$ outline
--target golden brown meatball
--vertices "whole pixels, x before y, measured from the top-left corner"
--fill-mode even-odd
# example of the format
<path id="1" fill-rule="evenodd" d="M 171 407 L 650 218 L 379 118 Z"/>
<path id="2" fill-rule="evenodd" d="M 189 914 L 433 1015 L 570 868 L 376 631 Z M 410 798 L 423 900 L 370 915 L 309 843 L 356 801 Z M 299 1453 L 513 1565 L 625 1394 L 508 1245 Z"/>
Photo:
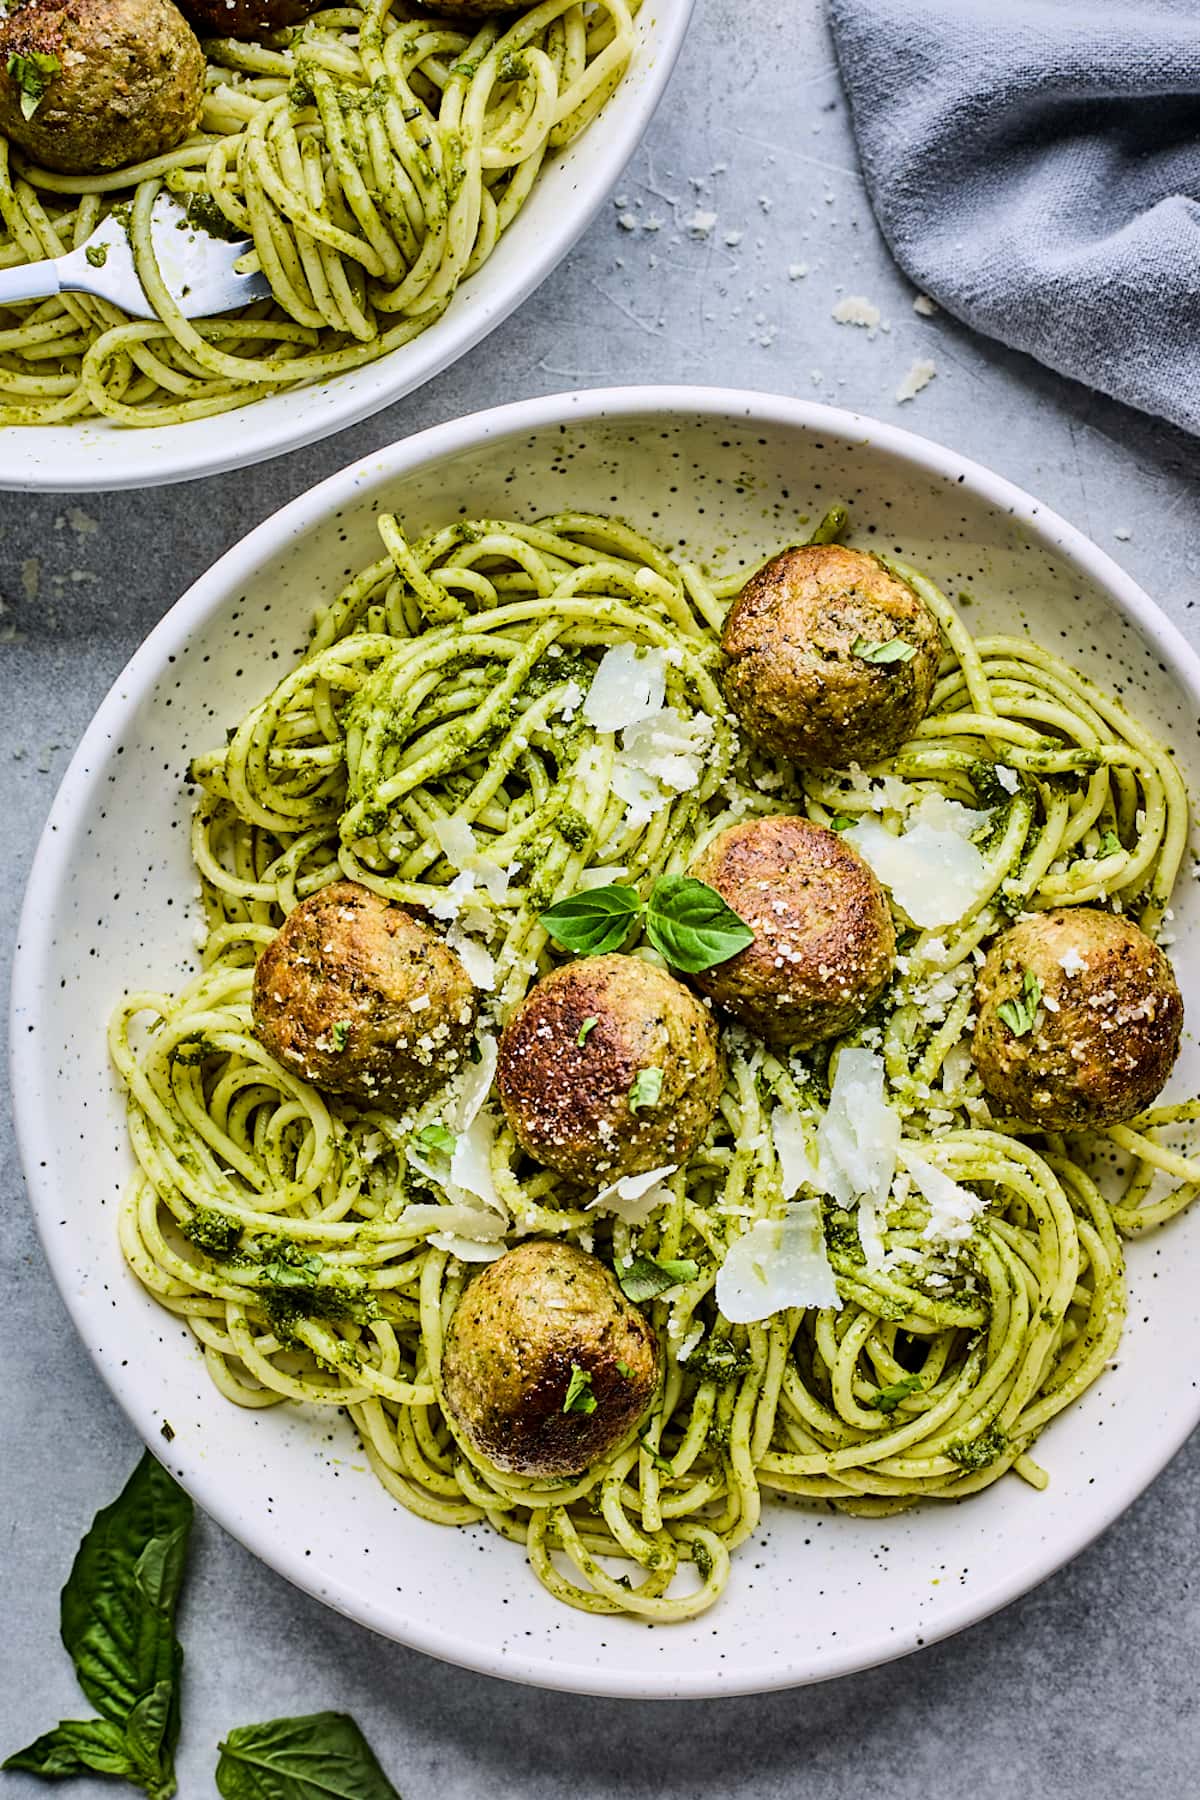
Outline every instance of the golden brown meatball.
<path id="1" fill-rule="evenodd" d="M 921 598 L 870 555 L 834 543 L 796 548 L 780 554 L 753 575 L 734 602 L 723 631 L 722 647 L 729 661 L 725 677 L 726 695 L 748 738 L 779 755 L 807 765 L 841 769 L 854 762 L 870 764 L 893 752 L 910 736 L 926 712 L 936 679 L 941 647 L 939 624 Z"/>
<path id="2" fill-rule="evenodd" d="M 293 910 L 256 965 L 253 989 L 253 1018 L 256 1037 L 285 1068 L 322 1088 L 389 1110 L 405 1110 L 461 1067 L 476 1016 L 476 992 L 459 958 L 432 929 L 366 887 L 340 881 L 309 897 Z"/>
<path id="3" fill-rule="evenodd" d="M 731 959 L 692 977 L 701 989 L 771 1044 L 803 1048 L 848 1031 L 879 997 L 891 977 L 895 953 L 894 929 L 885 893 L 867 864 L 838 834 L 801 817 L 776 815 L 731 827 L 711 841 L 688 872 L 713 887 L 754 932 L 754 942 Z"/>
<path id="4" fill-rule="evenodd" d="M 414 0 L 420 11 L 451 20 L 478 20 L 494 14 L 516 13 L 530 10 L 530 0 Z"/>
<path id="5" fill-rule="evenodd" d="M 1164 953 L 1131 921 L 1091 907 L 1073 907 L 1041 913 L 1012 927 L 993 946 L 977 979 L 973 1057 L 985 1090 L 1017 1119 L 1050 1132 L 1102 1127 L 1130 1120 L 1152 1102 L 1165 1084 L 1178 1052 L 1184 1011 L 1175 976 Z"/>
<path id="6" fill-rule="evenodd" d="M 511 1015 L 500 1041 L 497 1082 L 503 1109 L 522 1147 L 535 1159 L 582 1184 L 601 1183 L 687 1161 L 708 1128 L 724 1082 L 724 1065 L 716 1026 L 709 1012 L 680 982 L 649 963 L 627 955 L 611 954 L 584 958 L 562 966 L 538 982 Z"/>
<path id="7" fill-rule="evenodd" d="M 178 0 L 180 9 L 197 31 L 203 35 L 240 39 L 258 39 L 302 21 L 321 5 L 322 0 Z"/>
<path id="8" fill-rule="evenodd" d="M 448 1328 L 441 1368 L 445 1404 L 471 1446 L 501 1469 L 545 1478 L 577 1473 L 610 1451 L 627 1435 L 651 1403 L 657 1378 L 658 1350 L 654 1332 L 643 1314 L 625 1298 L 611 1272 L 596 1258 L 564 1242 L 538 1241 L 520 1245 L 483 1269 L 467 1286 Z"/>
<path id="9" fill-rule="evenodd" d="M 205 59 L 195 36 L 171 0 L 28 0 L 0 23 L 0 130 L 39 164 L 61 172 L 86 174 L 136 163 L 169 150 L 189 134 L 199 119 L 205 88 Z"/>

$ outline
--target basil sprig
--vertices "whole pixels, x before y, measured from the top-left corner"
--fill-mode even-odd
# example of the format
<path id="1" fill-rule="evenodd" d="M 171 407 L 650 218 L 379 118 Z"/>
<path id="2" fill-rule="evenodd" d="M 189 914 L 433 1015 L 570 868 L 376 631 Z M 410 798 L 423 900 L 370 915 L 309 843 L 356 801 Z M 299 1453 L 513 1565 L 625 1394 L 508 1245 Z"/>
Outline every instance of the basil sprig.
<path id="1" fill-rule="evenodd" d="M 597 955 L 619 950 L 641 912 L 640 897 L 635 889 L 618 883 L 574 894 L 551 906 L 539 915 L 540 923 L 555 942 L 579 955 Z"/>
<path id="2" fill-rule="evenodd" d="M 1032 971 L 1026 970 L 1023 977 L 1022 987 L 1019 995 L 1000 1004 L 997 1008 L 997 1016 L 1009 1029 L 1014 1036 L 1022 1036 L 1028 1033 L 1033 1027 L 1042 997 L 1042 988 L 1040 980 Z"/>
<path id="3" fill-rule="evenodd" d="M 183 1654 L 173 1629 L 193 1512 L 191 1501 L 148 1452 L 114 1503 L 98 1512 L 82 1542 L 61 1598 L 61 1634 L 80 1686 L 101 1717 L 82 1721 L 64 1721 L 6 1760 L 3 1766 L 54 1777 L 93 1772 L 123 1777 L 157 1800 L 168 1800 L 176 1791 L 173 1757 L 179 1730 L 179 1681 Z"/>
<path id="4" fill-rule="evenodd" d="M 635 924 L 642 921 L 648 939 L 670 965 L 686 973 L 698 973 L 730 959 L 753 942 L 754 932 L 711 886 L 690 876 L 670 875 L 658 879 L 645 906 L 635 888 L 618 884 L 587 890 L 556 903 L 540 915 L 540 923 L 555 942 L 581 956 L 603 954 L 621 949 Z"/>
<path id="5" fill-rule="evenodd" d="M 232 1730 L 221 1744 L 215 1784 L 223 1800 L 339 1800 L 399 1800 L 399 1795 L 385 1774 L 358 1725 L 347 1714 L 324 1712 L 306 1716 L 281 1718 Z"/>

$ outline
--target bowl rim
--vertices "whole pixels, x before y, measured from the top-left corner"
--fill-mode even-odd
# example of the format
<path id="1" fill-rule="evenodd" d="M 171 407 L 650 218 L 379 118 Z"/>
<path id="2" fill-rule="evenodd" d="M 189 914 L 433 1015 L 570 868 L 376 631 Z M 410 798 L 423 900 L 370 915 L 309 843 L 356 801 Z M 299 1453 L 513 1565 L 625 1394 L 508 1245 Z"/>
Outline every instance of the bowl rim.
<path id="1" fill-rule="evenodd" d="M 644 0 L 641 16 L 656 29 L 654 45 L 625 104 L 625 128 L 616 135 L 596 131 L 594 119 L 574 143 L 586 147 L 591 172 L 583 200 L 562 207 L 546 229 L 534 234 L 510 284 L 493 291 L 485 264 L 463 287 L 463 302 L 455 294 L 443 320 L 377 362 L 320 384 L 290 391 L 297 396 L 321 392 L 329 397 L 326 406 L 313 404 L 299 424 L 261 410 L 256 402 L 227 414 L 173 426 L 142 428 L 114 426 L 102 420 L 79 421 L 71 429 L 79 433 L 76 461 L 63 468 L 63 456 L 49 453 L 61 427 L 14 426 L 5 431 L 11 467 L 0 454 L 0 492 L 103 493 L 180 483 L 226 473 L 287 455 L 359 424 L 420 389 L 464 357 L 529 299 L 568 255 L 593 222 L 640 147 L 678 60 L 698 0 Z M 213 430 L 210 448 L 190 451 L 192 425 L 216 427 L 222 419 L 232 423 L 227 431 Z M 46 435 L 47 452 L 37 457 L 33 446 Z M 354 373 L 364 377 L 356 388 L 348 382 Z M 121 465 L 115 473 L 106 466 L 111 459 Z M 609 100 L 620 102 L 620 88 Z M 140 456 L 131 446 L 145 445 Z"/>
<path id="2" fill-rule="evenodd" d="M 424 464 L 492 442 L 568 424 L 707 418 L 729 425 L 781 427 L 869 443 L 933 477 L 968 487 L 1104 590 L 1120 615 L 1131 621 L 1200 709 L 1200 657 L 1134 579 L 1077 528 L 1004 477 L 936 442 L 848 410 L 760 391 L 689 386 L 641 386 L 568 392 L 507 404 L 444 423 L 351 463 L 281 508 L 223 554 L 166 613 L 135 652 L 100 704 L 61 781 L 33 858 L 18 926 L 11 992 L 10 1074 L 18 1145 L 38 1234 L 60 1295 L 104 1383 L 150 1450 L 167 1461 L 153 1408 L 142 1398 L 136 1367 L 111 1366 L 88 1336 L 95 1301 L 68 1277 L 65 1241 L 52 1225 L 57 1211 L 46 1151 L 55 1133 L 51 1096 L 38 1093 L 18 1044 L 16 1019 L 36 1016 L 55 897 L 68 876 L 74 828 L 103 779 L 108 749 L 192 631 L 211 617 L 262 563 L 278 558 L 300 534 L 355 500 L 364 488 L 377 490 Z M 631 1673 L 533 1654 L 502 1654 L 441 1625 L 397 1618 L 389 1609 L 339 1583 L 274 1538 L 268 1522 L 241 1511 L 238 1497 L 199 1454 L 176 1444 L 169 1456 L 172 1470 L 200 1506 L 253 1553 L 296 1586 L 385 1637 L 479 1673 L 553 1689 L 631 1699 L 711 1698 L 786 1689 L 881 1665 L 915 1648 L 884 1629 L 868 1644 L 807 1662 L 803 1656 L 740 1666 L 734 1673 Z M 1036 1546 L 1014 1571 L 965 1597 L 922 1633 L 920 1645 L 932 1644 L 982 1620 L 1028 1591 L 1082 1552 L 1138 1498 L 1200 1422 L 1199 1387 L 1174 1419 L 1162 1426 L 1078 1515 L 1073 1528 Z"/>

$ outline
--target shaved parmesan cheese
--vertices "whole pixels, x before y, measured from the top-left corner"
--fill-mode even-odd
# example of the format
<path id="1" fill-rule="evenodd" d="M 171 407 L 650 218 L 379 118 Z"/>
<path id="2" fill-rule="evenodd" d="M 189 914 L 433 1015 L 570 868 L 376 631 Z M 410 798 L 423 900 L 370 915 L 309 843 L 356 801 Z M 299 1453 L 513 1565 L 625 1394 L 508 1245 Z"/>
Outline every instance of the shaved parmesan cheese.
<path id="1" fill-rule="evenodd" d="M 442 921 L 458 920 L 464 904 L 474 892 L 475 876 L 470 870 L 464 870 L 458 874 L 436 900 L 431 903 L 429 909 L 433 917 Z"/>
<path id="2" fill-rule="evenodd" d="M 602 656 L 583 707 L 583 717 L 599 731 L 615 732 L 637 723 L 662 709 L 665 697 L 665 656 L 660 649 L 644 649 L 631 643 L 612 646 Z"/>
<path id="3" fill-rule="evenodd" d="M 884 1101 L 884 1070 L 881 1058 L 872 1051 L 851 1047 L 840 1053 L 830 1103 L 817 1132 L 817 1178 L 822 1190 L 844 1207 L 861 1195 L 881 1204 L 890 1192 L 901 1133 L 900 1118 Z"/>
<path id="4" fill-rule="evenodd" d="M 906 1145 L 903 1151 L 904 1164 L 913 1181 L 929 1205 L 930 1218 L 922 1233 L 923 1240 L 953 1243 L 969 1239 L 974 1219 L 985 1209 L 985 1202 Z"/>
<path id="5" fill-rule="evenodd" d="M 876 819 L 867 817 L 841 835 L 858 851 L 912 922 L 925 929 L 954 924 L 986 895 L 989 882 L 988 866 L 981 852 L 968 838 L 988 816 L 931 794 L 908 816 L 912 822 L 898 836 L 891 833 Z"/>
<path id="6" fill-rule="evenodd" d="M 459 816 L 434 820 L 432 828 L 434 836 L 442 852 L 456 869 L 464 870 L 476 853 L 476 845 L 474 833 L 469 823 Z"/>
<path id="7" fill-rule="evenodd" d="M 621 760 L 625 765 L 640 770 L 657 782 L 676 792 L 684 792 L 697 785 L 703 769 L 703 760 L 713 741 L 713 722 L 707 714 L 699 713 L 689 719 L 672 707 L 665 707 L 625 729 L 622 742 Z"/>
<path id="8" fill-rule="evenodd" d="M 445 1205 L 413 1204 L 406 1207 L 397 1223 L 407 1231 L 420 1236 L 451 1233 L 488 1243 L 494 1243 L 502 1240 L 507 1229 L 505 1219 L 484 1207 L 450 1203 Z"/>
<path id="9" fill-rule="evenodd" d="M 581 871 L 576 880 L 577 891 L 586 891 L 599 887 L 623 882 L 630 872 L 627 865 L 592 866 Z"/>
<path id="10" fill-rule="evenodd" d="M 800 1187 L 815 1185 L 817 1174 L 810 1150 L 807 1132 L 799 1115 L 778 1104 L 773 1110 L 771 1118 L 771 1132 L 780 1169 L 784 1199 L 790 1199 Z"/>
<path id="11" fill-rule="evenodd" d="M 507 1209 L 497 1190 L 491 1166 L 491 1153 L 498 1122 L 485 1111 L 480 1111 L 467 1128 L 459 1133 L 455 1149 L 450 1160 L 450 1180 L 446 1189 L 455 1199 L 454 1188 L 483 1200 L 485 1204 L 507 1218 Z"/>
<path id="12" fill-rule="evenodd" d="M 719 1310 L 730 1323 L 755 1323 L 788 1308 L 837 1307 L 841 1305 L 825 1245 L 819 1201 L 790 1201 L 782 1218 L 757 1221 L 731 1245 L 717 1275 L 715 1294 Z"/>
<path id="13" fill-rule="evenodd" d="M 458 1095 L 451 1112 L 452 1129 L 459 1132 L 467 1130 L 478 1116 L 490 1092 L 498 1061 L 498 1044 L 493 1036 L 484 1033 L 477 1040 L 480 1061 L 467 1064 L 458 1079 Z"/>
<path id="14" fill-rule="evenodd" d="M 557 709 L 568 723 L 573 720 L 583 698 L 583 690 L 577 681 L 572 679 L 567 682 L 560 697 Z"/>
<path id="15" fill-rule="evenodd" d="M 641 1174 L 624 1177 L 602 1189 L 587 1205 L 587 1210 L 597 1209 L 615 1214 L 631 1225 L 644 1223 L 670 1196 L 670 1191 L 664 1184 L 679 1166 L 672 1163 Z"/>
<path id="16" fill-rule="evenodd" d="M 495 988 L 495 961 L 490 951 L 475 939 L 468 936 L 462 926 L 454 925 L 447 934 L 447 943 L 457 954 L 474 986 L 486 992 Z"/>
<path id="17" fill-rule="evenodd" d="M 503 1243 L 492 1243 L 469 1239 L 450 1232 L 437 1232 L 430 1235 L 428 1243 L 463 1261 L 481 1262 L 498 1260 L 505 1253 L 506 1247 Z"/>
<path id="18" fill-rule="evenodd" d="M 632 827 L 642 827 L 659 811 L 669 804 L 670 797 L 653 778 L 643 771 L 628 764 L 619 756 L 614 760 L 610 781 L 611 789 L 627 806 L 627 824 Z"/>

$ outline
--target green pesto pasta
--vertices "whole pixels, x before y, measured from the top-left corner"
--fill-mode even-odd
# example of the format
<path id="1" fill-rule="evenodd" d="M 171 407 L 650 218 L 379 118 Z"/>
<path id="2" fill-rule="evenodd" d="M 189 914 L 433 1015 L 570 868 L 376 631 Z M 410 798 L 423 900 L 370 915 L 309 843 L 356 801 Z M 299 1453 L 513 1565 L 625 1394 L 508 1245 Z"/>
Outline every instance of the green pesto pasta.
<path id="1" fill-rule="evenodd" d="M 936 611 L 946 646 L 929 716 L 886 765 L 837 775 L 801 772 L 740 745 L 721 698 L 718 629 L 745 572 L 717 581 L 614 519 L 566 513 L 532 525 L 478 518 L 410 539 L 392 517 L 379 521 L 386 552 L 318 615 L 305 656 L 191 773 L 200 791 L 192 842 L 206 910 L 202 968 L 180 994 L 131 993 L 110 1028 L 137 1163 L 119 1227 L 131 1270 L 198 1338 L 219 1394 L 246 1408 L 296 1402 L 347 1409 L 377 1477 L 403 1507 L 446 1525 L 485 1520 L 524 1547 L 538 1580 L 571 1606 L 662 1622 L 693 1617 L 715 1601 L 771 1492 L 868 1515 L 973 1494 L 1012 1470 L 1038 1488 L 1049 1478 L 1031 1455 L 1042 1429 L 1095 1381 L 1120 1340 L 1125 1304 L 1122 1240 L 1178 1213 L 1200 1188 L 1200 1162 L 1165 1140 L 1200 1115 L 1200 1102 L 1161 1107 L 1107 1134 L 1129 1168 L 1123 1195 L 1106 1198 L 1091 1174 L 1086 1141 L 1025 1133 L 990 1114 L 968 1052 L 975 962 L 1014 913 L 1088 902 L 1125 910 L 1155 931 L 1185 847 L 1186 794 L 1170 755 L 1119 704 L 1028 638 L 971 636 L 948 601 L 917 571 L 899 569 Z M 406 1118 L 328 1098 L 272 1061 L 250 1028 L 254 960 L 296 903 L 343 876 L 444 921 L 467 883 L 486 966 L 483 1041 L 555 959 L 538 914 L 599 874 L 646 890 L 735 820 L 791 810 L 840 828 L 870 810 L 887 820 L 929 793 L 982 809 L 986 889 L 956 924 L 936 934 L 899 923 L 902 953 L 890 991 L 851 1037 L 796 1058 L 725 1027 L 729 1080 L 706 1140 L 641 1223 L 588 1206 L 596 1195 L 525 1159 L 498 1115 L 489 1171 L 506 1220 L 502 1244 L 562 1234 L 621 1270 L 633 1255 L 694 1262 L 696 1274 L 647 1303 L 663 1352 L 660 1385 L 637 1434 L 569 1481 L 505 1475 L 476 1455 L 439 1402 L 442 1339 L 472 1264 L 432 1239 L 445 1192 L 407 1153 L 444 1104 L 437 1094 Z M 901 1171 L 929 1163 L 984 1202 L 958 1244 L 930 1241 L 931 1208 L 906 1176 L 880 1220 L 885 1262 L 869 1266 L 853 1212 L 823 1201 L 823 1230 L 841 1304 L 732 1325 L 717 1310 L 713 1287 L 731 1244 L 784 1207 L 778 1116 L 819 1123 L 839 1056 L 851 1045 L 879 1050 L 889 1104 L 902 1119 Z M 667 702 L 706 745 L 701 771 L 644 817 L 620 797 L 616 735 L 589 724 L 581 703 L 605 649 L 630 642 L 662 652 Z M 809 541 L 836 539 L 847 518 L 836 508 Z M 471 885 L 470 861 L 504 879 Z"/>
<path id="2" fill-rule="evenodd" d="M 133 322 L 107 301 L 72 293 L 12 308 L 0 334 L 0 424 L 50 424 L 101 416 L 125 426 L 160 426 L 225 412 L 263 396 L 363 366 L 399 349 L 441 317 L 460 283 L 477 272 L 524 204 L 546 159 L 571 141 L 599 112 L 629 66 L 639 0 L 555 0 L 459 28 L 393 0 L 329 7 L 263 44 L 206 39 L 207 94 L 198 130 L 179 147 L 142 164 L 99 176 L 70 176 L 26 165 L 0 137 L 0 268 L 59 256 L 81 245 L 114 206 L 126 207 L 135 267 L 158 319 Z M 185 320 L 159 275 L 150 233 L 151 207 L 164 182 L 203 226 L 254 245 L 244 266 L 267 274 L 273 297 L 209 321 Z"/>

